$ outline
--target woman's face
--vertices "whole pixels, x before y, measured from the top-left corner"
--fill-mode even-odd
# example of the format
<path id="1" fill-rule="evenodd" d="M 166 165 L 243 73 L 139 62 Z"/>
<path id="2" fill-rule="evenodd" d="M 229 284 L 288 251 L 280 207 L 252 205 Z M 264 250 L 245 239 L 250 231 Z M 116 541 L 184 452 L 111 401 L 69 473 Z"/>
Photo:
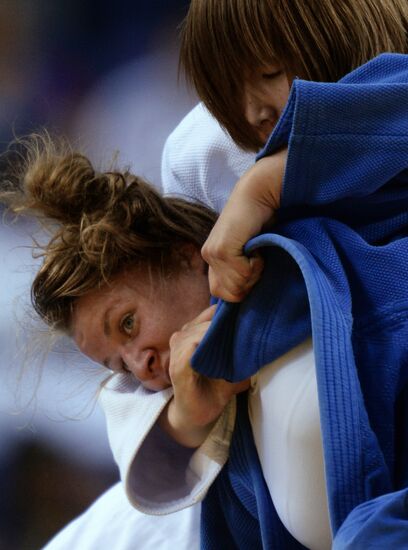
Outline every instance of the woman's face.
<path id="1" fill-rule="evenodd" d="M 171 383 L 169 376 L 169 340 L 171 335 L 209 306 L 209 292 L 208 281 L 203 262 L 198 253 L 194 253 L 190 269 L 186 268 L 182 273 L 164 281 L 139 269 L 129 269 L 113 278 L 110 285 L 92 291 L 78 299 L 75 303 L 72 327 L 73 339 L 82 353 L 115 372 L 130 372 L 148 389 L 156 391 L 169 387 Z"/>
<path id="2" fill-rule="evenodd" d="M 244 83 L 244 111 L 246 120 L 254 127 L 260 137 L 262 143 L 265 143 L 270 134 L 277 122 L 287 102 L 290 89 L 290 84 L 286 73 L 278 64 L 274 64 L 251 71 L 246 77 Z"/>

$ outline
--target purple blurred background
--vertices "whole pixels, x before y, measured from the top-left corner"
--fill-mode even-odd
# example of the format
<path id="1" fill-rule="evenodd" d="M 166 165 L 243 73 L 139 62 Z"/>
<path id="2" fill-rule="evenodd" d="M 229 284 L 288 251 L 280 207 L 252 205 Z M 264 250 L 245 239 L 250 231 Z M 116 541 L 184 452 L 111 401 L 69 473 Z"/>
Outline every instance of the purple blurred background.
<path id="1" fill-rule="evenodd" d="M 125 164 L 160 187 L 160 154 L 166 137 L 197 100 L 177 79 L 177 30 L 189 2 L 174 0 L 148 0 L 109 2 L 102 0 L 4 0 L 0 5 L 0 150 L 4 150 L 12 139 L 45 126 L 54 132 L 62 133 L 92 158 L 95 163 L 108 165 L 113 156 L 118 152 L 118 165 Z M 36 264 L 30 249 L 32 226 L 29 221 L 14 224 L 3 220 L 0 229 L 0 367 L 1 371 L 0 398 L 0 549 L 27 550 L 38 549 L 71 518 L 78 514 L 118 477 L 108 445 L 103 415 L 96 402 L 97 387 L 107 373 L 80 357 L 68 342 L 61 342 L 48 354 L 42 326 L 34 321 L 29 302 L 29 288 Z"/>

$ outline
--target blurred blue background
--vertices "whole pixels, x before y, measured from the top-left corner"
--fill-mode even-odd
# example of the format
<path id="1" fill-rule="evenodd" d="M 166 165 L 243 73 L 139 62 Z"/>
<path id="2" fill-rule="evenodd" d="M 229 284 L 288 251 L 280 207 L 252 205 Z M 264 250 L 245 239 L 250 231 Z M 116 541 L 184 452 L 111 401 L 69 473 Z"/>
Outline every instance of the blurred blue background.
<path id="1" fill-rule="evenodd" d="M 160 155 L 166 137 L 197 100 L 177 78 L 178 49 L 177 29 L 186 11 L 188 2 L 176 0 L 141 0 L 110 2 L 103 0 L 4 0 L 0 5 L 0 150 L 4 150 L 12 139 L 44 127 L 69 137 L 74 145 L 87 153 L 97 165 L 108 165 L 116 153 L 118 165 L 126 165 L 160 187 Z M 98 388 L 106 373 L 80 356 L 68 342 L 60 341 L 50 353 L 43 327 L 35 321 L 29 301 L 29 286 L 38 261 L 32 258 L 30 245 L 33 225 L 27 220 L 12 224 L 4 218 L 0 226 L 0 426 L 2 443 L 0 449 L 0 549 L 27 550 L 38 549 L 69 520 L 78 514 L 119 477 L 108 446 L 103 415 L 96 402 Z"/>

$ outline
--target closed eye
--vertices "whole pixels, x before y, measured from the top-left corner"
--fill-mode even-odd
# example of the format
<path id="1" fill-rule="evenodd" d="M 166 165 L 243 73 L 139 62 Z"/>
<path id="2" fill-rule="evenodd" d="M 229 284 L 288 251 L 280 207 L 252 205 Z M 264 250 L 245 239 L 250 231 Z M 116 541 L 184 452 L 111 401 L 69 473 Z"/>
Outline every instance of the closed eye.
<path id="1" fill-rule="evenodd" d="M 281 70 L 269 73 L 264 73 L 262 74 L 262 78 L 269 80 L 273 79 L 283 74 L 283 70 L 281 68 Z"/>

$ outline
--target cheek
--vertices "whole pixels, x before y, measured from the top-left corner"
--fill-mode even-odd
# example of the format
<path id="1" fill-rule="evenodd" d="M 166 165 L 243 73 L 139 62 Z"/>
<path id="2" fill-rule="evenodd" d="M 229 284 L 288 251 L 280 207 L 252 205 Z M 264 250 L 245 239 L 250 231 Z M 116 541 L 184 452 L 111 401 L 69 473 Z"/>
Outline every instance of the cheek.
<path id="1" fill-rule="evenodd" d="M 109 354 L 103 341 L 103 337 L 97 337 L 92 334 L 85 334 L 81 338 L 73 339 L 80 352 L 87 357 L 93 361 L 98 363 L 102 363 L 103 359 L 101 358 Z"/>
<path id="2" fill-rule="evenodd" d="M 289 83 L 286 77 L 280 79 L 279 83 L 276 83 L 273 90 L 274 91 L 270 90 L 270 97 L 273 97 L 275 105 L 278 111 L 281 112 L 285 106 L 288 100 L 290 89 Z"/>
<path id="3" fill-rule="evenodd" d="M 285 74 L 277 78 L 269 80 L 267 79 L 260 79 L 258 82 L 258 96 L 260 101 L 266 106 L 272 107 L 276 110 L 280 110 L 286 103 L 288 99 L 290 88 L 289 82 Z"/>
<path id="4" fill-rule="evenodd" d="M 147 315 L 141 325 L 142 329 L 140 334 L 137 339 L 140 345 L 147 348 L 155 348 L 161 351 L 166 351 L 169 347 L 169 341 L 172 334 L 181 328 L 180 320 L 176 314 L 163 311 L 155 311 L 151 310 L 149 315 Z"/>
<path id="5" fill-rule="evenodd" d="M 173 333 L 179 331 L 184 325 L 192 320 L 194 316 L 190 315 L 190 312 L 180 307 L 176 309 L 172 308 L 166 309 L 156 316 L 151 316 L 145 325 L 144 337 L 146 341 L 152 343 L 148 346 L 152 345 L 162 350 L 167 350 L 169 347 L 169 340 Z"/>
<path id="6" fill-rule="evenodd" d="M 190 322 L 209 306 L 210 295 L 208 287 L 207 276 L 203 274 L 203 280 L 194 278 L 189 284 L 174 288 L 169 289 L 165 292 L 158 294 L 157 299 L 152 303 L 146 305 L 146 313 L 145 320 L 141 323 L 144 328 L 149 339 L 157 342 L 161 347 L 168 346 L 168 341 L 173 333 L 180 330 L 184 325 Z"/>

